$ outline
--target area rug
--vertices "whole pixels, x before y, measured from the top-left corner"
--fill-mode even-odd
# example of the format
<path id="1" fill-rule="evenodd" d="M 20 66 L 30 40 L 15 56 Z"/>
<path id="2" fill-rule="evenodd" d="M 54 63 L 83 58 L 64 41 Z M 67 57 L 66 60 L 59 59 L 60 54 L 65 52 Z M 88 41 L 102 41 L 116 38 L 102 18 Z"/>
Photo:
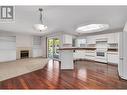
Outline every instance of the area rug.
<path id="1" fill-rule="evenodd" d="M 10 62 L 6 62 L 0 63 L 0 81 L 1 81 L 15 77 L 28 73 L 41 69 L 45 67 L 48 62 L 48 59 L 44 58 L 31 58 L 27 59 L 22 59 Z"/>

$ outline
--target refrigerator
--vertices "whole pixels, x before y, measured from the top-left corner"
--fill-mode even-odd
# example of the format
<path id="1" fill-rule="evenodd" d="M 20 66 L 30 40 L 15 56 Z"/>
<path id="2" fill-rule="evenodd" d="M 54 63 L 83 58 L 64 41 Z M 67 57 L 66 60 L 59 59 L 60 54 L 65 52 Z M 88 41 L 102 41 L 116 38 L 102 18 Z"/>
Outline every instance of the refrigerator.
<path id="1" fill-rule="evenodd" d="M 123 32 L 120 32 L 120 36 L 118 37 L 120 37 L 119 44 L 119 60 L 120 58 L 118 65 L 118 70 L 119 76 L 123 79 L 127 80 L 127 27 L 126 29 L 125 27 Z"/>

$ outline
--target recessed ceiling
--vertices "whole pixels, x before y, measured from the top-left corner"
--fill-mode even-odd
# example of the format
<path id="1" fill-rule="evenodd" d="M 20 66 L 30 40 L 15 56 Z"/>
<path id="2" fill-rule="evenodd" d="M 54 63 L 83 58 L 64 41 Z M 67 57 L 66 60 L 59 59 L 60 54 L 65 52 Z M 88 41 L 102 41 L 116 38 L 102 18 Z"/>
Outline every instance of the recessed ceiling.
<path id="1" fill-rule="evenodd" d="M 33 25 L 38 23 L 39 21 L 39 17 L 38 8 L 43 8 L 44 10 L 44 23 L 47 27 L 48 25 L 48 33 L 59 32 L 64 32 L 74 34 L 79 34 L 75 32 L 78 27 L 82 25 L 86 25 L 94 23 L 104 23 L 109 24 L 110 28 L 110 30 L 115 29 L 123 28 L 125 23 L 127 20 L 127 14 L 126 9 L 127 11 L 127 6 L 16 6 L 15 9 L 15 21 L 11 23 L 0 23 L 0 29 L 1 31 L 5 31 L 19 33 L 25 33 L 35 35 L 45 35 L 45 32 L 44 34 L 40 32 L 35 31 L 32 27 Z"/>
<path id="2" fill-rule="evenodd" d="M 107 24 L 91 24 L 89 25 L 81 26 L 76 29 L 76 32 L 80 33 L 84 33 L 82 34 L 86 33 L 90 33 L 103 31 L 109 29 L 109 25 Z"/>

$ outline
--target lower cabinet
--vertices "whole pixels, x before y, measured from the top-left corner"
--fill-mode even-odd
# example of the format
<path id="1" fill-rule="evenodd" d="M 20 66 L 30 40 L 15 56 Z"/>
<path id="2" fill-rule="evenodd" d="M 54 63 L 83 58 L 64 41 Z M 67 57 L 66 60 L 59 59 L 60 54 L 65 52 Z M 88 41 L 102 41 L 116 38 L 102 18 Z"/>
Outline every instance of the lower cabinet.
<path id="1" fill-rule="evenodd" d="M 85 59 L 91 60 L 95 60 L 95 52 L 93 51 L 86 51 L 85 55 Z"/>
<path id="2" fill-rule="evenodd" d="M 85 57 L 85 51 L 75 51 L 73 54 L 73 58 L 76 59 L 84 59 Z"/>
<path id="3" fill-rule="evenodd" d="M 82 51 L 77 51 L 73 53 L 73 58 L 76 59 L 83 59 L 94 60 L 95 58 L 95 52 L 91 51 L 93 52 L 89 51 L 84 51 L 80 50 Z"/>
<path id="4" fill-rule="evenodd" d="M 73 53 L 73 58 L 76 59 L 86 59 L 95 61 L 107 63 L 108 61 L 108 63 L 117 64 L 119 63 L 119 56 L 117 52 L 108 52 L 107 55 L 107 59 L 108 60 L 104 61 L 101 59 L 97 59 L 95 56 L 95 52 L 87 51 L 77 51 Z"/>
<path id="5" fill-rule="evenodd" d="M 119 58 L 118 53 L 112 52 L 113 53 L 109 52 L 111 53 L 107 53 L 107 57 L 108 63 L 111 63 L 118 64 L 119 60 Z"/>

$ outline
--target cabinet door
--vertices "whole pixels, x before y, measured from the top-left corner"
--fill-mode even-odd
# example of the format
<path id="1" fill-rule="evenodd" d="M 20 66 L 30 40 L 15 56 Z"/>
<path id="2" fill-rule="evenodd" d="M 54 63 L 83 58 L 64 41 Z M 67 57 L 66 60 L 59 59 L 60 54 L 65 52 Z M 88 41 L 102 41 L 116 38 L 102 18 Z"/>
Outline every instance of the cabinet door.
<path id="1" fill-rule="evenodd" d="M 114 43 L 118 43 L 119 41 L 119 33 L 114 33 Z"/>
<path id="2" fill-rule="evenodd" d="M 72 36 L 68 35 L 63 35 L 63 44 L 72 44 Z"/>
<path id="3" fill-rule="evenodd" d="M 85 51 L 77 51 L 73 53 L 73 58 L 76 59 L 84 59 L 85 57 Z"/>
<path id="4" fill-rule="evenodd" d="M 109 53 L 108 56 L 108 62 L 111 63 L 118 64 L 119 62 L 119 56 L 117 54 Z"/>
<path id="5" fill-rule="evenodd" d="M 87 39 L 87 44 L 95 44 L 95 36 L 88 36 Z"/>
<path id="6" fill-rule="evenodd" d="M 85 54 L 85 58 L 90 60 L 94 60 L 95 58 L 95 52 L 93 51 L 86 51 Z"/>
<path id="7" fill-rule="evenodd" d="M 108 33 L 108 43 L 114 43 L 114 33 L 110 33 L 109 35 Z"/>

